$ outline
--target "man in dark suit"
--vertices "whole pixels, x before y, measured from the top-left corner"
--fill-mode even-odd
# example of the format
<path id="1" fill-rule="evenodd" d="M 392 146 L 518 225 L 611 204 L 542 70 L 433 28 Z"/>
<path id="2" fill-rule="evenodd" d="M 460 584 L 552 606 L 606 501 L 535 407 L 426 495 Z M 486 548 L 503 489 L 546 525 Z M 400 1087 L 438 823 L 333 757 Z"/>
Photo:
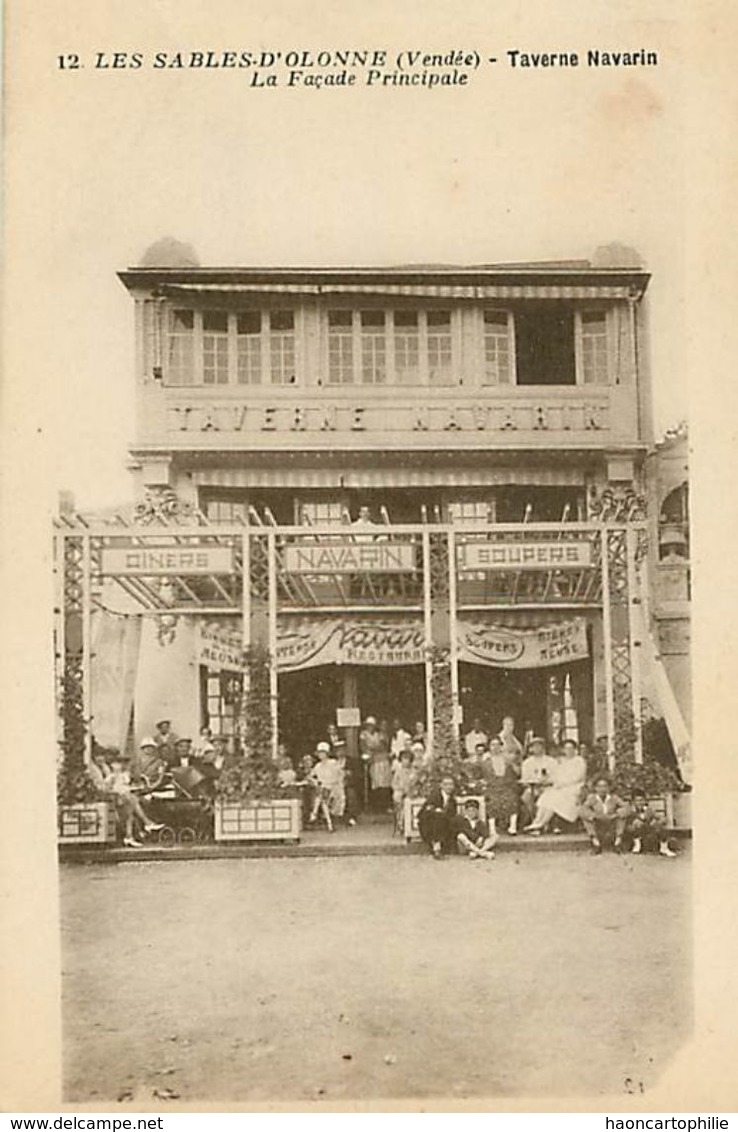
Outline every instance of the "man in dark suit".
<path id="1" fill-rule="evenodd" d="M 451 776 L 443 776 L 439 786 L 430 792 L 418 814 L 418 828 L 422 839 L 428 846 L 434 858 L 440 859 L 444 853 L 452 852 L 455 847 L 457 808 L 455 796 L 455 782 Z"/>

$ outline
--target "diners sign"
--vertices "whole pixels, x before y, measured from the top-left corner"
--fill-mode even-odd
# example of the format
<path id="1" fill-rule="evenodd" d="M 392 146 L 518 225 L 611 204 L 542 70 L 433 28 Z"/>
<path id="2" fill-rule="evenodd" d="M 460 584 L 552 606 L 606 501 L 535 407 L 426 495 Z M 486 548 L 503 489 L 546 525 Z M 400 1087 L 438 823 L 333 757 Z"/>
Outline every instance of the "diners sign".
<path id="1" fill-rule="evenodd" d="M 592 547 L 590 542 L 582 541 L 520 542 L 485 541 L 464 543 L 458 547 L 458 565 L 461 572 L 480 571 L 503 571 L 560 569 L 578 569 L 592 566 Z"/>
<path id="2" fill-rule="evenodd" d="M 163 576 L 229 574 L 234 570 L 233 548 L 221 546 L 149 546 L 143 547 L 117 548 L 104 548 L 101 553 L 101 573 L 110 576 Z"/>

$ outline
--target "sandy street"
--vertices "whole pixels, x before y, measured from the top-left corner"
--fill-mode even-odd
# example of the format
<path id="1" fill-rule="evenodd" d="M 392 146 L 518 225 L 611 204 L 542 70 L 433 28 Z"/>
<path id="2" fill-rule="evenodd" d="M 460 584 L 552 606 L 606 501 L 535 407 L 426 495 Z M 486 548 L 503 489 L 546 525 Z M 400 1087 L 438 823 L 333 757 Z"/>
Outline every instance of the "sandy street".
<path id="1" fill-rule="evenodd" d="M 138 1108 L 150 1108 L 153 1090 L 177 1092 L 183 1101 L 247 1102 L 456 1096 L 597 1095 L 651 1087 L 690 1028 L 689 853 L 676 860 L 591 857 L 586 853 L 523 853 L 507 850 L 493 862 L 389 857 L 229 860 L 62 867 L 66 1100 L 112 1102 L 127 1090 Z"/>

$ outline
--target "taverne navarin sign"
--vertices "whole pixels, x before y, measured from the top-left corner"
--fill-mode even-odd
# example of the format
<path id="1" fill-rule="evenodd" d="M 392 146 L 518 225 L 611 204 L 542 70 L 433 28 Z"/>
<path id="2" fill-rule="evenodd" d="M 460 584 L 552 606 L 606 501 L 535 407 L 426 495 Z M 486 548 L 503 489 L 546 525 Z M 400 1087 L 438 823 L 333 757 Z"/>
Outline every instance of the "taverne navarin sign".
<path id="1" fill-rule="evenodd" d="M 166 426 L 168 433 L 227 434 L 243 435 L 265 433 L 383 433 L 439 433 L 530 430 L 539 431 L 590 432 L 610 429 L 609 400 L 586 393 L 574 400 L 530 397 L 524 401 L 506 401 L 502 400 L 420 405 L 393 401 L 390 414 L 385 404 L 334 404 L 316 401 L 302 404 L 245 404 L 241 402 L 168 404 Z"/>

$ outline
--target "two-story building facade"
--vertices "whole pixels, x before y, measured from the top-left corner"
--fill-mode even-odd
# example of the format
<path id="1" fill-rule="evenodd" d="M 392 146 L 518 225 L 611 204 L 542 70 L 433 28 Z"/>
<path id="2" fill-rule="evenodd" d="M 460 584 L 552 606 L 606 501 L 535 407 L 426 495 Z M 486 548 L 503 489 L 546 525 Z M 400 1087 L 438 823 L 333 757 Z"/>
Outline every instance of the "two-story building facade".
<path id="1" fill-rule="evenodd" d="M 181 729 L 234 727 L 233 686 L 238 667 L 234 642 L 262 632 L 275 652 L 274 698 L 280 733 L 291 749 L 319 738 L 340 707 L 351 740 L 359 717 L 432 722 L 430 645 L 451 647 L 455 722 L 462 729 L 477 715 L 496 728 L 503 714 L 514 714 L 519 729 L 560 737 L 568 727 L 588 743 L 615 730 L 619 695 L 636 706 L 640 691 L 631 674 L 639 643 L 632 605 L 639 552 L 626 531 L 627 565 L 602 526 L 643 520 L 645 456 L 652 440 L 644 269 L 573 262 L 500 266 L 369 268 L 261 268 L 137 267 L 119 273 L 136 309 L 136 433 L 130 451 L 138 501 L 176 499 L 195 525 L 229 533 L 238 549 L 235 570 L 254 571 L 254 551 L 264 545 L 264 615 L 260 621 L 258 587 L 245 584 L 233 598 L 176 581 L 173 608 L 187 608 L 189 629 L 168 652 L 151 644 L 140 665 L 136 731 L 148 730 L 155 716 L 171 715 Z M 622 567 L 632 597 L 621 599 L 611 570 Z"/>

